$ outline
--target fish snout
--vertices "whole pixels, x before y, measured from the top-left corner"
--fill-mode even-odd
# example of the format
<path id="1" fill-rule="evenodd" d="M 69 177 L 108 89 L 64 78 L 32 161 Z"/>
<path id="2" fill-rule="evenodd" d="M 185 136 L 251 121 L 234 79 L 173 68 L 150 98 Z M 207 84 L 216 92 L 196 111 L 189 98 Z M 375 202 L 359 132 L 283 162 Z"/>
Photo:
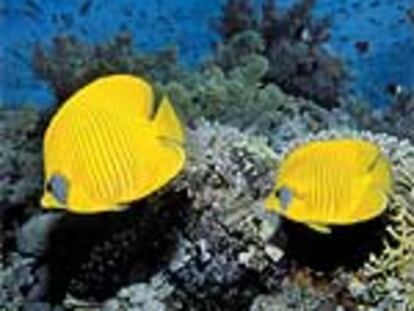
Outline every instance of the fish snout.
<path id="1" fill-rule="evenodd" d="M 274 194 L 273 192 L 265 199 L 264 203 L 264 207 L 265 211 L 270 212 L 276 213 L 280 213 L 281 211 L 281 207 L 280 203 L 278 199 Z"/>
<path id="2" fill-rule="evenodd" d="M 45 190 L 40 201 L 41 206 L 44 208 L 49 209 L 60 208 L 64 208 L 64 206 L 56 200 L 52 194 L 51 192 L 46 191 Z"/>

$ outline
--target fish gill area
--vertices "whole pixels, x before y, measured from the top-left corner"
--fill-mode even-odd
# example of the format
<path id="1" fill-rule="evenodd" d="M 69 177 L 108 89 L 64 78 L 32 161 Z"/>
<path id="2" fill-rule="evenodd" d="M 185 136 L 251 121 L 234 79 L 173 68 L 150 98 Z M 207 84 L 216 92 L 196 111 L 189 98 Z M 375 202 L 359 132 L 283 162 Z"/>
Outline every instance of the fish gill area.
<path id="1" fill-rule="evenodd" d="M 42 189 L 42 138 L 47 124 L 58 105 L 46 111 L 32 107 L 0 109 L 0 211 L 2 222 L 0 234 L 1 261 L 0 270 L 0 310 L 42 310 L 167 311 L 288 310 L 331 311 L 339 310 L 412 311 L 414 307 L 414 136 L 409 125 L 413 123 L 414 91 L 395 98 L 392 108 L 378 114 L 366 104 L 344 95 L 346 65 L 323 49 L 325 23 L 310 16 L 313 1 L 301 1 L 284 15 L 272 14 L 272 7 L 267 7 L 261 20 L 254 20 L 247 1 L 229 1 L 223 8 L 218 30 L 223 38 L 212 58 L 194 72 L 180 66 L 174 48 L 148 54 L 136 50 L 132 36 L 124 32 L 104 43 L 92 44 L 64 35 L 55 38 L 50 47 L 37 46 L 33 54 L 34 68 L 50 87 L 60 103 L 85 84 L 100 76 L 120 72 L 143 76 L 156 86 L 157 97 L 167 93 L 182 119 L 187 131 L 187 162 L 183 171 L 170 183 L 154 195 L 131 204 L 130 209 L 120 212 L 86 216 L 57 211 L 43 211 L 38 204 Z M 390 160 L 394 179 L 394 187 L 385 213 L 375 219 L 353 226 L 338 228 L 328 237 L 310 231 L 303 225 L 280 218 L 269 220 L 263 216 L 263 200 L 272 188 L 273 172 L 289 151 L 310 141 L 334 138 L 360 138 L 376 143 Z M 312 40 L 304 42 L 300 34 L 302 29 L 310 29 Z M 268 32 L 276 25 L 283 33 Z"/>

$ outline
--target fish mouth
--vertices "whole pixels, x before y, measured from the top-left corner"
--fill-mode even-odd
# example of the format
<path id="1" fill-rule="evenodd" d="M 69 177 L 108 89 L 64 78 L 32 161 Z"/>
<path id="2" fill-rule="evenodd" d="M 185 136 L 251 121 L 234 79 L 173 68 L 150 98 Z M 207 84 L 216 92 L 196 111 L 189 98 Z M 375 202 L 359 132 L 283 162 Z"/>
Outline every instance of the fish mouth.
<path id="1" fill-rule="evenodd" d="M 42 195 L 41 201 L 40 199 L 40 204 L 43 208 L 50 209 L 62 209 L 66 206 L 64 206 L 55 199 L 54 198 L 52 195 L 46 192 Z"/>
<path id="2" fill-rule="evenodd" d="M 278 200 L 275 196 L 271 194 L 265 199 L 264 204 L 264 210 L 270 213 L 276 213 L 280 214 L 281 212 L 281 208 L 280 204 Z"/>

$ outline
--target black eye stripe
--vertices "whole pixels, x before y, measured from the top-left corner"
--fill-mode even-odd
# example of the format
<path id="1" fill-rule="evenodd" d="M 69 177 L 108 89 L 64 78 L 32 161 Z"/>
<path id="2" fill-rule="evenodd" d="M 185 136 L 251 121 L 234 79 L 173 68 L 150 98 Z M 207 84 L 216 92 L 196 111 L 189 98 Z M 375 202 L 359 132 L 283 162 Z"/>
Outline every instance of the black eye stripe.
<path id="1" fill-rule="evenodd" d="M 46 183 L 45 187 L 46 191 L 51 192 L 53 191 L 53 189 L 51 181 L 50 180 Z"/>
<path id="2" fill-rule="evenodd" d="M 69 188 L 69 184 L 67 180 L 63 175 L 59 174 L 53 174 L 49 180 L 46 184 L 46 191 L 48 191 L 55 199 L 61 203 L 66 204 Z"/>

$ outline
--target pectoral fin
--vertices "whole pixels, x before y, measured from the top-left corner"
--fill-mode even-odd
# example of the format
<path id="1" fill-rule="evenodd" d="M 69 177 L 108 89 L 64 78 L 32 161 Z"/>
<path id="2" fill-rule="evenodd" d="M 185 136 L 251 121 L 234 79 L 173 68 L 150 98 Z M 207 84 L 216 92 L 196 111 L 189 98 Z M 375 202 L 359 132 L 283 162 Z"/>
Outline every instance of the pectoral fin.
<path id="1" fill-rule="evenodd" d="M 331 234 L 331 229 L 327 226 L 321 224 L 315 223 L 307 223 L 306 225 L 313 230 L 319 232 L 317 233 L 327 234 Z"/>

